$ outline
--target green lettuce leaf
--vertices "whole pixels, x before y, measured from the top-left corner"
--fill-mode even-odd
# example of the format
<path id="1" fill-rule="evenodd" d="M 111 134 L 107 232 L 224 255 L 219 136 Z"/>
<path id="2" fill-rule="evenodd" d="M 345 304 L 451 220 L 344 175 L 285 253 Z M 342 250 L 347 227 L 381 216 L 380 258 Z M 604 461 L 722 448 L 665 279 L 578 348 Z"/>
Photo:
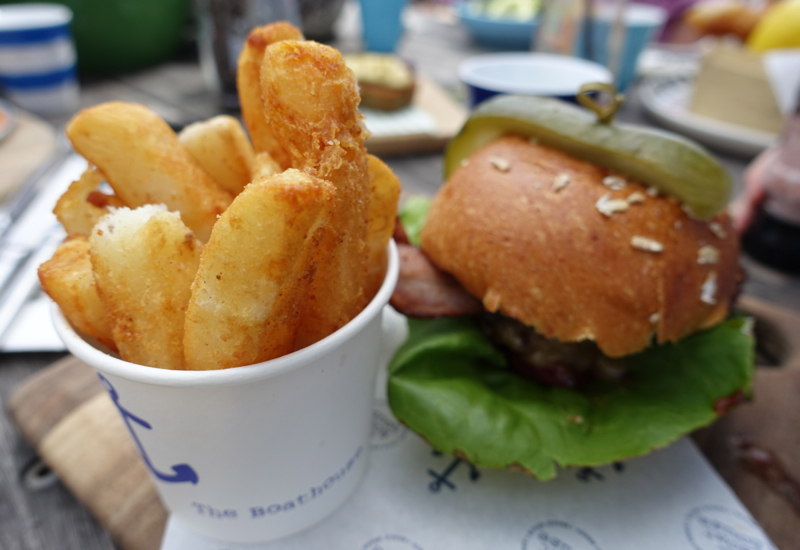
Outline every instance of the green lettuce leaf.
<path id="1" fill-rule="evenodd" d="M 425 222 L 431 203 L 429 198 L 421 196 L 410 196 L 401 207 L 398 215 L 405 230 L 410 242 L 416 246 L 420 246 L 419 235 Z"/>
<path id="2" fill-rule="evenodd" d="M 410 336 L 391 361 L 388 388 L 389 404 L 398 419 L 428 440 L 439 451 L 464 457 L 477 466 L 521 469 L 543 480 L 555 477 L 557 467 L 599 465 L 648 453 L 716 420 L 715 403 L 739 392 L 749 397 L 754 371 L 754 340 L 748 333 L 748 319 L 739 317 L 683 339 L 679 343 L 654 346 L 627 359 L 629 378 L 621 382 L 599 382 L 578 391 L 540 385 L 507 369 L 505 359 L 468 317 L 430 320 L 409 319 Z"/>

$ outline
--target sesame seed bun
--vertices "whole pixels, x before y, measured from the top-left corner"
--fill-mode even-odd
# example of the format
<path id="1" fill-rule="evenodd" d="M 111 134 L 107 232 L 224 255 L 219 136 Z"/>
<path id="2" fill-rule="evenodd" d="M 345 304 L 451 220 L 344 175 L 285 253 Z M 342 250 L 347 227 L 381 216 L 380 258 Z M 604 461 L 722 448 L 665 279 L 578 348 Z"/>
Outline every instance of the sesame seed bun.
<path id="1" fill-rule="evenodd" d="M 726 213 L 706 222 L 690 219 L 673 199 L 655 195 L 646 187 L 605 169 L 518 137 L 507 135 L 479 151 L 451 175 L 433 201 L 421 238 L 422 249 L 437 266 L 454 275 L 469 292 L 481 299 L 487 310 L 500 312 L 535 328 L 541 335 L 567 342 L 592 339 L 607 356 L 618 357 L 644 350 L 655 336 L 659 343 L 676 340 L 722 321 L 727 316 L 741 276 L 738 264 L 738 242 Z"/>

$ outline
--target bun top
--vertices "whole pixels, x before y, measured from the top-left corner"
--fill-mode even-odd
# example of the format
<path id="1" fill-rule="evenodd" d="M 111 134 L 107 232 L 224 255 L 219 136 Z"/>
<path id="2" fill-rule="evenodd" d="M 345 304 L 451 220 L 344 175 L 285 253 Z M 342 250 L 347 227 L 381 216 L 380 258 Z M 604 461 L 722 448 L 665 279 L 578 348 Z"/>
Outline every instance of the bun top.
<path id="1" fill-rule="evenodd" d="M 592 164 L 515 136 L 505 136 L 479 151 L 454 172 L 435 197 L 421 235 L 421 248 L 438 267 L 454 275 L 469 292 L 481 299 L 487 310 L 500 312 L 535 328 L 540 334 L 566 342 L 592 339 L 607 356 L 618 357 L 641 351 L 656 337 L 658 342 L 675 341 L 695 331 L 721 322 L 727 315 L 741 277 L 738 262 L 738 240 L 725 213 L 707 222 L 690 219 L 673 199 L 652 195 L 646 187 Z"/>

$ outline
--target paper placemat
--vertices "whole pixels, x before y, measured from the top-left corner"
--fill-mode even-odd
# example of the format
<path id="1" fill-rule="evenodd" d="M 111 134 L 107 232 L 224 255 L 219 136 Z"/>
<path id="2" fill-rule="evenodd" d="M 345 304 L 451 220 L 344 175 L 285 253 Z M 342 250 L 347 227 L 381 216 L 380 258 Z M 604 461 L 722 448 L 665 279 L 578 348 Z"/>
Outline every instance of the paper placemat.
<path id="1" fill-rule="evenodd" d="M 477 469 L 455 457 L 436 455 L 426 443 L 396 423 L 387 409 L 376 409 L 369 469 L 356 494 L 334 515 L 310 530 L 276 542 L 260 545 L 239 545 L 204 539 L 173 519 L 168 522 L 161 549 L 226 550 L 303 550 L 314 549 L 347 550 L 644 550 L 775 550 L 773 544 L 688 438 L 649 456 L 603 467 L 564 470 L 553 482 L 539 482 L 514 472 Z M 263 512 L 254 509 L 237 511 L 259 522 Z M 287 514 L 292 512 L 275 503 L 268 514 Z"/>
<path id="2" fill-rule="evenodd" d="M 650 455 L 596 468 L 571 468 L 562 470 L 554 481 L 541 482 L 516 472 L 475 468 L 463 460 L 439 454 L 395 419 L 385 401 L 386 369 L 379 370 L 368 470 L 355 495 L 340 509 L 316 527 L 285 539 L 261 545 L 239 545 L 211 540 L 197 534 L 170 517 L 160 550 L 306 550 L 313 549 L 346 550 L 633 550 L 776 550 L 765 533 L 688 438 Z M 260 522 L 268 515 L 290 514 L 299 501 L 313 507 L 313 501 L 286 494 L 285 499 L 234 512 Z M 384 362 L 407 336 L 404 318 L 389 308 L 383 313 L 387 336 L 384 345 Z M 198 513 L 209 521 L 225 521 L 225 515 L 209 513 L 209 507 L 198 506 Z M 322 490 L 337 491 L 336 483 L 318 480 Z"/>

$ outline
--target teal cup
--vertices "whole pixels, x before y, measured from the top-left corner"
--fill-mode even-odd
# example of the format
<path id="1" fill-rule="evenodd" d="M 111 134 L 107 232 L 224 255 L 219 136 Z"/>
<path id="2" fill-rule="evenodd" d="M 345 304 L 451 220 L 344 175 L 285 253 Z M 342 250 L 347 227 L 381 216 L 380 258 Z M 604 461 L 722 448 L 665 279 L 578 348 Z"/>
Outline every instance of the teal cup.
<path id="1" fill-rule="evenodd" d="M 408 0 L 360 0 L 363 28 L 364 49 L 368 51 L 390 53 L 395 51 L 403 30 L 402 21 L 402 12 Z"/>
<path id="2" fill-rule="evenodd" d="M 619 91 L 625 91 L 635 78 L 638 58 L 646 46 L 665 24 L 667 17 L 666 11 L 656 6 L 632 3 L 628 5 L 624 15 L 625 27 L 625 35 L 620 54 L 620 58 L 617 62 L 618 72 L 616 79 L 616 85 Z M 578 33 L 575 46 L 575 50 L 580 56 L 609 67 L 611 63 L 609 56 L 609 46 L 613 23 L 609 13 L 600 13 L 595 20 L 591 30 L 591 49 L 586 49 L 582 33 Z"/>

